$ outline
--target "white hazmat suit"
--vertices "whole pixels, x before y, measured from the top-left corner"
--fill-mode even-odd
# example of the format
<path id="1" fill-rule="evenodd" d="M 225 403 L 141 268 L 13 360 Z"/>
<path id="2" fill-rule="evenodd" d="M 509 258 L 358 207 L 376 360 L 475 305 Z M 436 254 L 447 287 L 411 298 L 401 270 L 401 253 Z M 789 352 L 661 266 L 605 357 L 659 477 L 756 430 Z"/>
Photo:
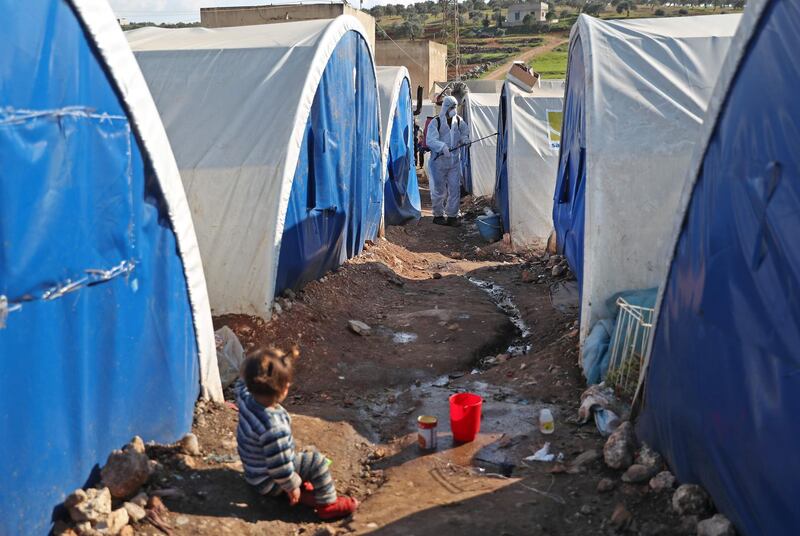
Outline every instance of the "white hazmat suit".
<path id="1" fill-rule="evenodd" d="M 464 119 L 455 114 L 457 103 L 456 99 L 450 95 L 444 98 L 439 116 L 431 121 L 428 126 L 426 138 L 426 143 L 432 152 L 430 164 L 431 175 L 430 179 L 433 215 L 439 217 L 457 218 L 459 212 L 461 179 L 460 149 L 454 149 L 459 145 L 469 143 L 469 129 Z M 448 124 L 448 115 L 452 109 L 453 113 Z"/>

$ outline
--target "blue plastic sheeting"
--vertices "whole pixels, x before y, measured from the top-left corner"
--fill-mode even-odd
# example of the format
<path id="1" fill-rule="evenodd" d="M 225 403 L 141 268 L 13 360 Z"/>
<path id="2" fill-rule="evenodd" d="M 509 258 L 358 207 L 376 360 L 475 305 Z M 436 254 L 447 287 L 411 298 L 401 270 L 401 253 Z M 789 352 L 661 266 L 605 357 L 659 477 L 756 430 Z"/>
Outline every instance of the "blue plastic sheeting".
<path id="1" fill-rule="evenodd" d="M 410 89 L 408 80 L 404 79 L 401 85 L 393 119 L 391 132 L 386 134 L 389 138 L 388 172 L 384 190 L 384 216 L 386 225 L 400 225 L 411 221 L 418 220 L 421 216 L 421 203 L 414 154 L 413 124 L 413 114 Z"/>
<path id="2" fill-rule="evenodd" d="M 498 115 L 498 128 L 496 158 L 496 178 L 493 204 L 501 216 L 503 228 L 507 232 L 510 228 L 510 221 L 508 175 L 507 161 L 508 155 L 509 128 L 506 90 L 506 86 L 504 83 L 500 96 Z"/>
<path id="3" fill-rule="evenodd" d="M 586 177 L 586 148 L 584 107 L 585 101 L 585 70 L 581 40 L 578 36 L 572 43 L 570 47 L 558 173 L 554 197 L 553 218 L 558 251 L 565 256 L 580 286 L 582 282 L 584 227 L 584 197 Z"/>
<path id="4" fill-rule="evenodd" d="M 473 191 L 470 147 L 467 147 L 460 149 L 461 155 L 460 165 L 461 169 L 461 187 L 463 192 L 472 195 Z"/>
<path id="5" fill-rule="evenodd" d="M 29 0 L 22 11 L 17 1 L 1 0 L 0 13 L 4 26 L 0 39 L 0 240 L 0 294 L 23 307 L 10 313 L 0 335 L 0 534 L 47 534 L 53 510 L 69 492 L 85 484 L 97 465 L 103 465 L 111 450 L 120 447 L 137 434 L 148 440 L 172 442 L 191 428 L 193 405 L 199 390 L 197 348 L 183 269 L 156 180 L 143 158 L 124 109 L 71 7 L 65 1 Z M 46 301 L 49 292 L 70 282 L 83 281 L 70 293 Z"/>
<path id="6" fill-rule="evenodd" d="M 800 435 L 797 428 L 800 398 L 800 244 L 797 238 L 800 227 L 800 129 L 800 102 L 797 98 L 800 70 L 795 54 L 800 47 L 800 3 L 784 0 L 767 6 L 733 81 L 704 155 L 667 280 L 652 349 L 643 414 L 638 427 L 643 438 L 664 454 L 682 482 L 700 482 L 711 494 L 718 508 L 733 521 L 740 533 L 751 535 L 795 535 L 800 527 Z"/>
<path id="7" fill-rule="evenodd" d="M 325 69 L 314 99 L 304 134 L 287 210 L 278 266 L 276 294 L 288 288 L 296 289 L 320 277 L 347 259 L 360 253 L 366 240 L 375 239 L 380 225 L 383 197 L 379 137 L 378 98 L 372 61 L 368 45 L 358 33 L 351 31 L 344 35 L 336 47 Z"/>

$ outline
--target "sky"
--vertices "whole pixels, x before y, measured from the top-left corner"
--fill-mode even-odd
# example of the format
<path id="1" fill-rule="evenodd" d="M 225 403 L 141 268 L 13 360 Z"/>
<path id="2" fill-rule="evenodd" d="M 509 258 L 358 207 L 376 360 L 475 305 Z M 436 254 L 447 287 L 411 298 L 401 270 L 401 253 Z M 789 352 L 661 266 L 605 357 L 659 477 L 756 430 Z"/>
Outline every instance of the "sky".
<path id="1" fill-rule="evenodd" d="M 263 5 L 271 3 L 270 0 L 109 0 L 111 6 L 118 18 L 125 18 L 132 22 L 192 22 L 199 21 L 201 7 L 245 6 L 250 5 Z M 363 7 L 368 8 L 377 4 L 396 3 L 411 4 L 412 0 L 363 0 Z M 282 0 L 274 4 L 299 3 L 299 0 Z M 352 4 L 356 7 L 360 7 L 357 0 L 352 0 Z M 306 0 L 307 3 L 325 0 Z"/>

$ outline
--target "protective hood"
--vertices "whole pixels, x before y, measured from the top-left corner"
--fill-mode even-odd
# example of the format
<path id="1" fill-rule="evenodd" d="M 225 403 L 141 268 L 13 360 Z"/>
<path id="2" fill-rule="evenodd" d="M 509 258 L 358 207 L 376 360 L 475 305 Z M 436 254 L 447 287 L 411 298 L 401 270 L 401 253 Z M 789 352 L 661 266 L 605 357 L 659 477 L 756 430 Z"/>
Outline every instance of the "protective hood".
<path id="1" fill-rule="evenodd" d="M 443 101 L 441 109 L 439 116 L 442 121 L 447 121 L 447 114 L 449 110 L 455 108 L 457 105 L 457 101 L 454 97 L 450 96 L 446 96 Z"/>

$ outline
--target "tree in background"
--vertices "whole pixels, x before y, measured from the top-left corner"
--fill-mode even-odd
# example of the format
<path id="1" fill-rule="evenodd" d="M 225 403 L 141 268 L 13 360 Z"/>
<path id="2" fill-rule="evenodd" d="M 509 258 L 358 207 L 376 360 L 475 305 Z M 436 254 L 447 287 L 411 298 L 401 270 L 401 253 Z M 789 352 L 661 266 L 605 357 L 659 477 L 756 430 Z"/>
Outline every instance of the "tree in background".
<path id="1" fill-rule="evenodd" d="M 619 14 L 623 14 L 621 13 L 626 12 L 626 17 L 629 17 L 630 13 L 631 6 L 630 5 L 627 1 L 621 1 L 623 2 L 619 2 L 616 6 L 616 12 Z"/>
<path id="2" fill-rule="evenodd" d="M 483 28 L 487 29 L 490 25 L 490 20 L 488 15 L 486 15 L 483 20 L 482 23 Z"/>
<path id="3" fill-rule="evenodd" d="M 598 16 L 602 12 L 604 8 L 604 4 L 599 2 L 593 2 L 586 4 L 583 8 L 583 13 L 592 16 Z"/>
<path id="4" fill-rule="evenodd" d="M 556 18 L 556 14 L 555 11 L 548 11 L 545 16 L 545 18 L 548 22 L 551 21 Z"/>
<path id="5" fill-rule="evenodd" d="M 505 18 L 502 14 L 501 10 L 499 8 L 494 10 L 494 18 L 496 25 L 497 28 L 501 28 L 505 20 Z"/>
<path id="6" fill-rule="evenodd" d="M 402 36 L 407 38 L 414 39 L 421 36 L 423 32 L 423 28 L 419 21 L 413 19 L 409 19 L 404 22 L 400 27 L 400 32 Z"/>

